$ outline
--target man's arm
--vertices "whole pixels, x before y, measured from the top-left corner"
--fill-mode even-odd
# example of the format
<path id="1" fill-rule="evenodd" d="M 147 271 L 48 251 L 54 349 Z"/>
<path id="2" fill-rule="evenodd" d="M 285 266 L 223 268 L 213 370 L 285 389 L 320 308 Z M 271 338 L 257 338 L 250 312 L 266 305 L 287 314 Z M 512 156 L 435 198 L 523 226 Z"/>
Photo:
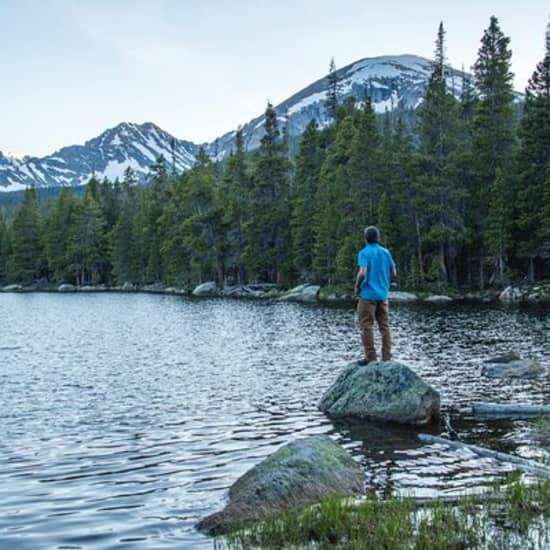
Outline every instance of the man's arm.
<path id="1" fill-rule="evenodd" d="M 354 295 L 358 297 L 359 291 L 363 282 L 366 277 L 367 272 L 367 268 L 365 267 L 360 267 L 356 278 Z"/>

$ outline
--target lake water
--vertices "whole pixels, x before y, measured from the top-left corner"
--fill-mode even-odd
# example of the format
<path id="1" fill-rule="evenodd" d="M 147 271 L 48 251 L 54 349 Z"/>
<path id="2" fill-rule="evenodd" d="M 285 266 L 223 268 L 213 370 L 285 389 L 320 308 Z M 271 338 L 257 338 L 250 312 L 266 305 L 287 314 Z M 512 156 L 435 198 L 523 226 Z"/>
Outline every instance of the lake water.
<path id="1" fill-rule="evenodd" d="M 346 447 L 365 467 L 365 483 L 383 494 L 393 492 L 423 496 L 443 496 L 467 490 L 477 490 L 506 475 L 506 468 L 492 461 L 418 442 L 415 429 L 389 426 L 332 424 L 316 407 L 319 398 L 347 363 L 361 355 L 353 308 L 213 299 L 201 300 L 159 295 L 110 293 L 64 295 L 32 293 L 28 294 L 0 294 L 0 548 L 20 549 L 63 548 L 212 548 L 212 542 L 193 530 L 198 519 L 224 506 L 228 487 L 243 473 L 293 437 L 326 432 Z M 395 358 L 407 364 L 441 392 L 442 405 L 463 440 L 531 458 L 549 457 L 530 434 L 528 421 L 482 421 L 471 418 L 468 405 L 473 401 L 550 403 L 550 376 L 530 381 L 493 381 L 480 377 L 482 359 L 512 349 L 550 366 L 550 317 L 548 310 L 460 304 L 440 306 L 396 304 L 392 309 Z"/>

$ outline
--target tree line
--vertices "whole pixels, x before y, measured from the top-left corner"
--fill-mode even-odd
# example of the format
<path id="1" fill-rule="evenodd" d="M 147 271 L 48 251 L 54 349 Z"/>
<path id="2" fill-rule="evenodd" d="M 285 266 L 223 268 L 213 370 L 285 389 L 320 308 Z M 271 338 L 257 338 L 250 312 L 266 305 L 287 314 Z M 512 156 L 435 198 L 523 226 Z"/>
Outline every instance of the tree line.
<path id="1" fill-rule="evenodd" d="M 236 131 L 234 150 L 224 164 L 216 164 L 201 150 L 193 167 L 183 174 L 172 173 L 164 157 L 156 160 L 143 187 L 129 168 L 121 181 L 91 179 L 82 198 L 65 188 L 55 201 L 39 204 L 35 189 L 29 188 L 11 220 L 0 216 L 0 282 L 31 284 L 38 280 L 84 284 L 163 284 L 189 287 L 212 278 L 222 284 L 268 282 L 286 286 L 303 281 L 335 286 L 352 283 L 364 225 L 375 224 L 381 228 L 383 243 L 391 249 L 398 265 L 402 287 L 498 287 L 513 279 L 533 281 L 550 276 L 550 24 L 547 29 L 545 54 L 529 81 L 520 116 L 512 84 L 510 39 L 504 35 L 495 16 L 483 34 L 471 82 L 465 74 L 460 99 L 447 91 L 448 67 L 445 61 L 445 30 L 439 27 L 431 77 L 413 129 L 406 113 L 394 111 L 377 118 L 369 99 L 340 101 L 337 73 L 332 62 L 326 107 L 332 123 L 321 129 L 313 119 L 304 132 L 294 159 L 289 152 L 289 140 L 270 103 L 265 113 L 265 133 L 258 148 L 251 155 L 245 151 L 242 132 Z"/>

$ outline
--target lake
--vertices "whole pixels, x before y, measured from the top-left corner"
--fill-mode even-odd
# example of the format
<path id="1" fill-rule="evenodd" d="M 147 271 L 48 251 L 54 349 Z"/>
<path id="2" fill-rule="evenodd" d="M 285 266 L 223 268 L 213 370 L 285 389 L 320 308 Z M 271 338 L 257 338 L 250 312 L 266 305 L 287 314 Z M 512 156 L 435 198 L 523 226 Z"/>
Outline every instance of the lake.
<path id="1" fill-rule="evenodd" d="M 308 306 L 299 304 L 212 299 L 197 300 L 173 296 L 115 293 L 63 294 L 0 294 L 0 390 L 2 410 L 0 437 L 0 548 L 35 549 L 48 548 L 212 548 L 212 541 L 193 530 L 197 519 L 224 507 L 228 487 L 243 473 L 290 439 L 308 434 L 327 433 L 345 446 L 365 468 L 365 483 L 382 494 L 394 493 L 432 497 L 479 490 L 506 475 L 507 468 L 490 460 L 417 442 L 415 429 L 392 426 L 334 424 L 316 409 L 317 401 L 347 363 L 362 355 L 353 306 Z M 549 403 L 550 376 L 528 381 L 484 380 L 480 374 L 482 360 L 504 351 L 516 351 L 525 357 L 535 356 L 546 366 L 550 365 L 550 313 L 548 309 L 459 303 L 450 305 L 393 304 L 394 358 L 405 363 L 441 392 L 442 404 L 462 440 L 531 458 L 550 458 L 530 434 L 530 421 L 483 421 L 472 418 L 468 406 L 474 401 Z"/>

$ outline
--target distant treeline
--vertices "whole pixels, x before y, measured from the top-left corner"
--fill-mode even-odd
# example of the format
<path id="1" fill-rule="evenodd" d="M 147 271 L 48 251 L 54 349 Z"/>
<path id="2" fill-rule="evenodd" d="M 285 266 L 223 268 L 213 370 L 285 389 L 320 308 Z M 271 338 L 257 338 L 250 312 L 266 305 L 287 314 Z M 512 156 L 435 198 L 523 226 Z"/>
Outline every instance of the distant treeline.
<path id="1" fill-rule="evenodd" d="M 381 128 L 368 98 L 359 108 L 354 100 L 339 103 L 336 71 L 330 72 L 326 107 L 333 123 L 321 130 L 313 120 L 303 134 L 295 159 L 290 158 L 287 134 L 278 128 L 275 110 L 269 104 L 265 114 L 265 134 L 257 151 L 246 155 L 241 132 L 237 132 L 233 154 L 223 165 L 215 164 L 201 151 L 191 171 L 174 175 L 162 157 L 151 167 L 146 186 L 139 185 L 130 168 L 121 182 L 91 180 L 82 197 L 66 189 L 53 201 L 39 203 L 35 189 L 29 189 L 10 220 L 0 217 L 0 281 L 30 284 L 36 281 L 143 285 L 156 282 L 187 287 L 212 278 L 221 283 L 269 282 L 288 285 L 304 281 L 336 286 L 353 282 L 357 252 L 363 243 L 362 231 L 366 224 L 376 224 L 397 261 L 402 287 L 445 287 L 502 285 L 511 280 L 550 277 L 550 27 L 546 36 L 546 53 L 528 84 L 522 118 L 518 117 L 512 85 L 510 44 L 494 16 L 483 36 L 478 59 L 473 68 L 475 82 L 465 81 L 460 100 L 447 93 L 443 25 L 439 27 L 433 70 L 424 102 L 418 113 L 414 139 L 402 115 L 387 112 Z"/>

